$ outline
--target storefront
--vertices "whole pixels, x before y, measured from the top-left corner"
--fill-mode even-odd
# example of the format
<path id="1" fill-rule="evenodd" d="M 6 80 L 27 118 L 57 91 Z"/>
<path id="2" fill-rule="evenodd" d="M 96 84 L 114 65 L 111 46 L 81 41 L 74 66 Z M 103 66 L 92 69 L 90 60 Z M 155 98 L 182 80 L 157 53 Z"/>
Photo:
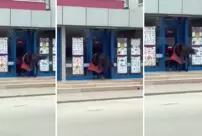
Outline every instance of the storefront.
<path id="1" fill-rule="evenodd" d="M 58 51 L 57 53 L 58 63 L 57 67 L 58 71 L 57 76 L 58 74 L 58 80 L 61 80 L 62 71 L 65 69 L 66 80 L 84 80 L 93 79 L 93 75 L 89 70 L 88 72 L 88 67 L 91 61 L 93 55 L 97 50 L 101 51 L 103 55 L 108 56 L 110 61 L 113 66 L 105 71 L 105 78 L 111 79 L 132 78 L 142 78 L 142 46 L 143 48 L 142 39 L 142 30 L 118 30 L 100 29 L 78 28 L 65 28 L 62 33 L 61 27 L 58 30 L 58 41 L 57 47 Z M 61 49 L 64 43 L 65 47 L 65 51 Z M 65 65 L 61 65 L 62 61 L 65 61 Z"/>
<path id="2" fill-rule="evenodd" d="M 54 60 L 52 56 L 55 54 L 53 50 L 55 46 L 53 43 L 54 43 L 54 37 L 53 31 L 49 30 L 42 30 L 24 29 L 20 29 L 2 28 L 4 29 L 0 29 L 0 77 L 14 77 L 19 76 L 20 66 L 20 60 L 25 53 L 30 52 L 31 52 L 42 55 L 47 55 L 47 57 L 48 61 L 44 60 L 40 61 L 40 72 L 39 76 L 52 76 L 54 75 L 55 67 L 53 62 Z M 54 68 L 50 68 L 50 64 L 52 67 Z"/>
<path id="3" fill-rule="evenodd" d="M 193 46 L 191 47 L 198 51 L 195 55 L 190 56 L 189 61 L 189 65 L 189 70 L 202 70 L 202 53 L 201 55 L 202 49 L 202 19 L 195 17 L 186 18 L 184 17 L 165 17 L 147 15 L 145 21 L 145 30 L 144 28 L 145 36 L 144 46 L 145 60 L 145 71 L 167 71 L 168 67 L 167 63 L 170 55 L 167 51 L 166 53 L 166 48 L 172 48 L 174 44 L 178 43 L 182 43 L 186 46 Z M 186 66 L 187 68 L 188 64 L 185 64 L 185 68 Z"/>

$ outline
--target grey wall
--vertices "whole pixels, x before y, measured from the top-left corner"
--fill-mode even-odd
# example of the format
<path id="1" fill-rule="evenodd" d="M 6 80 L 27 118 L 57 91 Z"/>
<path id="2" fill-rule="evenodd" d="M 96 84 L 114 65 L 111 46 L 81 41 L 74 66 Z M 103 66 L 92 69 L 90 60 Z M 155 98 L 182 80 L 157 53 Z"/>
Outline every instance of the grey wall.
<path id="1" fill-rule="evenodd" d="M 138 28 L 142 27 L 143 23 L 142 24 L 143 17 L 143 13 L 142 8 L 133 9 L 129 10 L 121 9 L 112 9 L 94 8 L 74 7 L 62 7 L 60 6 L 56 9 L 58 10 L 57 15 L 58 26 L 59 25 L 65 25 L 84 26 L 91 26 L 110 27 L 121 27 Z"/>
<path id="2" fill-rule="evenodd" d="M 30 10 L 26 10 L 8 9 L 0 9 L 0 26 L 4 26 L 19 27 L 36 27 L 41 28 L 39 27 L 46 28 L 51 28 L 55 27 L 55 12 L 54 10 L 48 11 L 44 11 Z"/>
<path id="3" fill-rule="evenodd" d="M 144 4 L 145 6 L 145 13 L 163 14 L 176 14 L 193 15 L 202 15 L 202 0 L 145 0 Z"/>

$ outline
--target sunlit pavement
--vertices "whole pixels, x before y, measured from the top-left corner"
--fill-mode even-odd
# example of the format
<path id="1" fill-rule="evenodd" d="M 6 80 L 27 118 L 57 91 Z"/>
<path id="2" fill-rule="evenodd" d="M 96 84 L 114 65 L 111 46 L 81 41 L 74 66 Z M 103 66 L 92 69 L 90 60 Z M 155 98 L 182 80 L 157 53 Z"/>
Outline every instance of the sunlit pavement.
<path id="1" fill-rule="evenodd" d="M 58 136 L 68 136 L 66 135 L 73 136 L 142 136 L 143 123 L 142 120 L 142 98 L 138 99 L 118 100 L 105 101 L 89 102 L 58 104 Z"/>
<path id="2" fill-rule="evenodd" d="M 3 136 L 55 136 L 55 104 L 54 100 L 55 100 L 54 96 L 42 96 L 38 97 L 28 97 L 0 99 L 0 135 Z"/>
<path id="3" fill-rule="evenodd" d="M 145 136 L 201 136 L 202 132 L 201 128 L 202 122 L 202 93 L 191 93 L 187 94 L 180 94 L 166 95 L 146 96 L 145 101 L 145 116 L 146 114 L 145 123 Z"/>

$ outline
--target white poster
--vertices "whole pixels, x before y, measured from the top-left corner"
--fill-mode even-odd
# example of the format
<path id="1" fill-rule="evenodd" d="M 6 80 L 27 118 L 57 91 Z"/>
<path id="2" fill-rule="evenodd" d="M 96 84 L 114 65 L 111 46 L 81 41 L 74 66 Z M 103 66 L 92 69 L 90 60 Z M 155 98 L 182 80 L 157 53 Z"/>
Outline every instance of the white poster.
<path id="1" fill-rule="evenodd" d="M 75 55 L 83 55 L 84 49 L 83 50 L 84 47 L 83 42 L 83 38 L 82 37 L 80 38 L 74 38 L 76 37 L 72 38 L 72 54 Z"/>
<path id="2" fill-rule="evenodd" d="M 141 43 L 141 39 L 131 39 L 131 55 L 141 55 L 141 51 L 140 47 Z"/>
<path id="3" fill-rule="evenodd" d="M 117 48 L 117 55 L 127 55 L 127 48 Z"/>
<path id="4" fill-rule="evenodd" d="M 144 55 L 145 61 L 144 59 L 145 63 L 144 61 L 145 66 L 156 66 L 156 47 L 154 46 L 145 46 L 144 49 Z"/>
<path id="5" fill-rule="evenodd" d="M 83 60 L 84 62 L 83 57 L 73 57 L 73 61 L 72 59 L 73 65 L 73 75 L 83 75 L 84 73 L 84 64 Z"/>
<path id="6" fill-rule="evenodd" d="M 131 73 L 141 73 L 141 57 L 140 56 L 138 57 L 131 57 Z"/>
<path id="7" fill-rule="evenodd" d="M 8 72 L 8 56 L 6 55 L 2 56 L 0 56 L 0 72 Z"/>
<path id="8" fill-rule="evenodd" d="M 202 45 L 202 27 L 192 27 L 192 45 Z"/>
<path id="9" fill-rule="evenodd" d="M 156 45 L 156 27 L 154 26 L 150 27 L 145 27 L 144 30 L 144 45 Z"/>
<path id="10" fill-rule="evenodd" d="M 40 71 L 44 72 L 48 72 L 50 67 L 49 63 L 49 59 L 48 58 L 44 60 L 40 60 Z"/>
<path id="11" fill-rule="evenodd" d="M 55 40 L 54 38 L 52 42 L 54 42 L 52 44 L 53 46 L 52 50 L 53 54 L 56 54 L 56 48 L 55 44 Z"/>
<path id="12" fill-rule="evenodd" d="M 8 38 L 6 37 L 1 37 L 0 40 L 0 54 L 8 54 Z"/>
<path id="13" fill-rule="evenodd" d="M 57 65 L 56 61 L 56 57 L 57 56 L 53 55 L 53 60 L 52 58 L 53 62 L 51 63 L 53 63 L 52 67 L 53 71 L 56 71 L 56 63 Z"/>
<path id="14" fill-rule="evenodd" d="M 40 38 L 40 54 L 49 54 L 49 38 Z"/>
<path id="15" fill-rule="evenodd" d="M 202 65 L 202 47 L 198 46 L 200 47 L 191 47 L 196 50 L 196 54 L 192 55 L 192 65 Z"/>
<path id="16" fill-rule="evenodd" d="M 118 38 L 117 41 L 117 45 L 118 43 L 117 47 L 120 48 L 127 48 L 127 38 Z"/>
<path id="17" fill-rule="evenodd" d="M 120 56 L 117 58 L 117 73 L 120 74 L 127 74 L 128 70 L 128 67 L 127 58 L 125 55 L 124 57 Z"/>

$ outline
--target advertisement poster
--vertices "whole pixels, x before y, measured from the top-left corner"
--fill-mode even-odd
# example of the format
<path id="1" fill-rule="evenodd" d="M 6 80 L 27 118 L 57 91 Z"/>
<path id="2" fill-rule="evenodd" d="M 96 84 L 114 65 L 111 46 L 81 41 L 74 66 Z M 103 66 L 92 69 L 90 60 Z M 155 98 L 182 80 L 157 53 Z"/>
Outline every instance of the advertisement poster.
<path id="1" fill-rule="evenodd" d="M 192 45 L 202 45 L 202 27 L 192 27 Z"/>
<path id="2" fill-rule="evenodd" d="M 0 56 L 0 72 L 8 72 L 8 56 L 6 55 L 2 56 Z"/>
<path id="3" fill-rule="evenodd" d="M 127 39 L 125 38 L 118 38 L 117 41 L 117 45 L 118 43 L 117 48 L 117 55 L 127 55 Z"/>
<path id="4" fill-rule="evenodd" d="M 196 54 L 194 55 L 192 55 L 192 65 L 202 65 L 202 47 L 191 47 L 196 50 Z"/>
<path id="5" fill-rule="evenodd" d="M 49 38 L 40 38 L 40 54 L 49 54 Z"/>
<path id="6" fill-rule="evenodd" d="M 149 46 L 145 46 L 144 51 L 145 63 L 144 61 L 145 66 L 156 66 L 156 50 L 155 46 L 151 47 L 152 46 L 147 47 Z"/>
<path id="7" fill-rule="evenodd" d="M 4 37 L 0 37 L 0 54 L 8 54 L 8 38 Z"/>
<path id="8" fill-rule="evenodd" d="M 84 43 L 83 38 L 74 38 L 76 37 L 72 38 L 72 54 L 75 55 L 83 55 L 84 49 L 83 41 Z"/>
<path id="9" fill-rule="evenodd" d="M 141 43 L 141 39 L 131 39 L 131 55 L 141 55 L 141 51 L 140 47 Z"/>
<path id="10" fill-rule="evenodd" d="M 53 55 L 53 60 L 52 58 L 53 62 L 52 67 L 53 71 L 56 71 L 56 57 L 57 56 Z"/>
<path id="11" fill-rule="evenodd" d="M 152 27 L 145 27 L 144 30 L 144 44 L 147 45 L 156 45 L 156 27 L 154 26 L 150 26 Z"/>
<path id="12" fill-rule="evenodd" d="M 84 73 L 84 62 L 83 57 L 73 57 L 73 62 L 72 60 L 73 64 L 73 70 L 72 68 L 73 72 L 73 75 L 83 75 Z"/>
<path id="13" fill-rule="evenodd" d="M 53 54 L 56 54 L 56 48 L 55 44 L 55 40 L 54 38 L 52 42 L 54 43 L 52 43 L 53 47 L 52 46 Z"/>
<path id="14" fill-rule="evenodd" d="M 117 73 L 120 74 L 127 74 L 128 72 L 128 68 L 127 57 L 126 56 L 122 57 L 119 56 L 117 59 Z"/>
<path id="15" fill-rule="evenodd" d="M 48 57 L 47 59 L 43 60 L 40 60 L 40 71 L 44 72 L 48 72 L 50 68 L 49 61 Z"/>
<path id="16" fill-rule="evenodd" d="M 141 57 L 140 56 L 138 57 L 131 57 L 131 73 L 134 73 L 132 74 L 137 73 L 141 73 Z"/>

